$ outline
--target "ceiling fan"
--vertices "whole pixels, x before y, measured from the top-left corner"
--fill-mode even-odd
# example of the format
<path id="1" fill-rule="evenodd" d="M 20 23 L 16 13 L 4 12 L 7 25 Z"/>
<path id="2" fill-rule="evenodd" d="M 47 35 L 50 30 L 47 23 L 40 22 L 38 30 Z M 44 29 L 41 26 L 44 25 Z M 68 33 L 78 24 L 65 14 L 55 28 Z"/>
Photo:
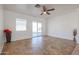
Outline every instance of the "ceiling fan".
<path id="1" fill-rule="evenodd" d="M 41 14 L 40 15 L 46 14 L 49 15 L 51 14 L 47 11 L 51 11 L 55 10 L 55 8 L 49 9 L 46 8 L 46 6 L 43 6 L 43 9 Z"/>

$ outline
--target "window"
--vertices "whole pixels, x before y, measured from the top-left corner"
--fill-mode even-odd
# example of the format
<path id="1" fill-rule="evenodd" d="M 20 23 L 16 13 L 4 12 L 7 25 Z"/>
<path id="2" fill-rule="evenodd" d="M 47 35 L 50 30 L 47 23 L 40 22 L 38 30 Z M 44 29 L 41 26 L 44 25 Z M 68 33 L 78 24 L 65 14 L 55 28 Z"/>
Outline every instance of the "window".
<path id="1" fill-rule="evenodd" d="M 24 19 L 17 18 L 16 21 L 16 31 L 26 31 L 26 20 Z"/>

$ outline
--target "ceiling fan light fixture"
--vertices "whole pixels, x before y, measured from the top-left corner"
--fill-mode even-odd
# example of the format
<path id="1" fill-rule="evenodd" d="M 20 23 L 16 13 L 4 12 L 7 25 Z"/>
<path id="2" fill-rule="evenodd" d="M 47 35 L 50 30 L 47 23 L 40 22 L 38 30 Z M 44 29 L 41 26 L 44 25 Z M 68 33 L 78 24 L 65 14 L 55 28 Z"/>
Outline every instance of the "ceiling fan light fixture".
<path id="1" fill-rule="evenodd" d="M 46 14 L 46 12 L 42 12 L 45 14 Z"/>
<path id="2" fill-rule="evenodd" d="M 47 9 L 46 6 L 42 6 L 42 10 L 43 9 L 41 14 L 39 15 L 45 14 L 50 15 L 49 11 L 51 11 L 55 10 L 55 8 Z"/>

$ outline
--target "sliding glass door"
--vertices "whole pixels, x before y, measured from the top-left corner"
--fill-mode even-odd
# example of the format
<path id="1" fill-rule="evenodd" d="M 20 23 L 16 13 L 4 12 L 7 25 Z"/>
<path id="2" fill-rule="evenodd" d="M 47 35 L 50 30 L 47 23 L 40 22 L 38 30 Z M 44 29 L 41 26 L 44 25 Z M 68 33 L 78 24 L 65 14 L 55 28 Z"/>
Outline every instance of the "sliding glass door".
<path id="1" fill-rule="evenodd" d="M 32 37 L 41 36 L 42 34 L 42 22 L 33 21 L 32 24 Z"/>
<path id="2" fill-rule="evenodd" d="M 38 22 L 38 27 L 37 25 L 38 29 L 37 27 L 38 35 L 38 36 L 42 35 L 42 23 L 40 22 Z"/>
<path id="3" fill-rule="evenodd" d="M 37 28 L 37 22 L 33 21 L 35 22 L 32 22 L 32 37 L 38 36 L 37 35 L 37 31 L 38 33 Z"/>

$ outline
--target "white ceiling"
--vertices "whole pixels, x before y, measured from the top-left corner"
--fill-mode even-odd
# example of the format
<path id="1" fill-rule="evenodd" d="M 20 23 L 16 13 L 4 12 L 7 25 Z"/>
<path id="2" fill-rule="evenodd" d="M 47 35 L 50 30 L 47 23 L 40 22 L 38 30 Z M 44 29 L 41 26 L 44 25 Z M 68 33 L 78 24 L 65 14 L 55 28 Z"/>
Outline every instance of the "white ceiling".
<path id="1" fill-rule="evenodd" d="M 79 5 L 77 4 L 41 4 L 41 6 L 45 5 L 48 9 L 55 8 L 56 10 L 48 12 L 52 14 L 50 15 L 40 15 L 42 8 L 42 7 L 38 8 L 34 7 L 36 5 L 34 4 L 5 4 L 4 7 L 5 10 L 9 10 L 21 13 L 33 16 L 38 17 L 46 18 L 52 16 L 53 17 L 64 14 L 64 13 L 68 13 L 73 11 L 78 8 L 79 8 Z"/>

